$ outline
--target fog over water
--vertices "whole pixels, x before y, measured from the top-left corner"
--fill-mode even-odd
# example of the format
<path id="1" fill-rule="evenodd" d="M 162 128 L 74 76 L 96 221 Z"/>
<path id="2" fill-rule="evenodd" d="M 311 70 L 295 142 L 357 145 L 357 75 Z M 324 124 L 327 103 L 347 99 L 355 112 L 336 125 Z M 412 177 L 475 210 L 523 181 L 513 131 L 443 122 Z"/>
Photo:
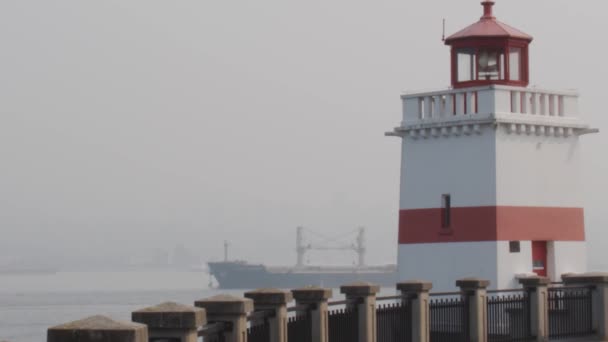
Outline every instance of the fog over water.
<path id="1" fill-rule="evenodd" d="M 394 263 L 396 250 L 400 148 L 398 139 L 382 136 L 401 121 L 400 93 L 404 90 L 444 88 L 449 85 L 448 48 L 441 43 L 441 20 L 446 17 L 449 34 L 477 20 L 482 13 L 478 0 L 391 0 L 381 1 L 335 0 L 322 2 L 252 1 L 68 0 L 0 1 L 0 159 L 0 265 L 13 263 L 83 269 L 160 256 L 181 244 L 200 261 L 222 257 L 222 240 L 230 240 L 232 257 L 271 264 L 292 264 L 295 259 L 294 244 L 295 226 L 302 225 L 330 236 L 366 226 L 369 263 Z M 593 127 L 608 128 L 605 53 L 608 2 L 597 0 L 498 0 L 495 10 L 498 18 L 536 37 L 531 48 L 531 84 L 549 88 L 581 90 L 580 110 Z M 607 192 L 606 134 L 583 136 L 587 227 L 592 265 L 601 269 L 607 245 L 603 195 Z M 311 256 L 311 263 L 328 259 L 325 253 Z M 329 260 L 352 262 L 350 256 Z"/>

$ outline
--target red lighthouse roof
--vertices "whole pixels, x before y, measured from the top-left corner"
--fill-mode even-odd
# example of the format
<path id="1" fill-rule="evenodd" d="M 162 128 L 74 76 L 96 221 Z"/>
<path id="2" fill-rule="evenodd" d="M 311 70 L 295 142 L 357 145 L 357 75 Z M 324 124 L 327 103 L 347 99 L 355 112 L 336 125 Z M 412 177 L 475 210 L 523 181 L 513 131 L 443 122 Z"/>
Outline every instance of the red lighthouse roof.
<path id="1" fill-rule="evenodd" d="M 533 37 L 519 30 L 497 20 L 492 13 L 492 8 L 495 2 L 491 0 L 487 0 L 482 3 L 484 10 L 484 14 L 479 21 L 448 37 L 445 43 L 448 45 L 457 40 L 476 38 L 508 38 L 525 40 L 529 42 L 532 41 Z"/>

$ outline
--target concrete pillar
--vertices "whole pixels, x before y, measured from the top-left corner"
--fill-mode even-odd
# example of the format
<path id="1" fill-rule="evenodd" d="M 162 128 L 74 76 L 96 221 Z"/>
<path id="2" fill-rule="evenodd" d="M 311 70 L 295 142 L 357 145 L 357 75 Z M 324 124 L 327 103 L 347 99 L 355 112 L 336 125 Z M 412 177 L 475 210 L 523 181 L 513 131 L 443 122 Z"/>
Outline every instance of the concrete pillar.
<path id="1" fill-rule="evenodd" d="M 562 275 L 562 279 L 565 285 L 575 285 L 590 286 L 592 289 L 592 311 L 593 327 L 597 334 L 595 341 L 608 341 L 608 273 L 588 273 L 584 274 L 570 274 Z"/>
<path id="2" fill-rule="evenodd" d="M 146 308 L 132 312 L 132 321 L 144 324 L 148 326 L 148 330 L 149 338 L 166 338 L 177 339 L 181 342 L 197 342 L 198 337 L 197 332 L 199 328 L 206 324 L 206 314 L 204 309 L 194 307 L 171 302 L 167 302 L 156 306 Z"/>
<path id="3" fill-rule="evenodd" d="M 346 307 L 356 309 L 358 314 L 358 335 L 359 342 L 376 342 L 377 338 L 376 327 L 377 327 L 376 306 L 376 295 L 380 289 L 379 285 L 363 282 L 359 282 L 346 285 L 340 287 L 340 292 L 345 295 L 346 299 L 351 302 Z"/>
<path id="4" fill-rule="evenodd" d="M 332 297 L 332 290 L 327 288 L 313 287 L 307 287 L 298 289 L 292 290 L 293 298 L 295 299 L 297 307 L 299 307 L 299 313 L 306 312 L 310 314 L 311 322 L 311 333 L 312 341 L 317 342 L 328 342 L 328 299 Z"/>
<path id="5" fill-rule="evenodd" d="M 130 322 L 126 322 L 116 321 L 104 316 L 93 316 L 84 319 L 49 328 L 47 332 L 47 342 L 97 342 L 102 341 L 125 342 L 148 342 L 148 331 L 146 325 Z"/>
<path id="6" fill-rule="evenodd" d="M 530 328 L 533 335 L 537 337 L 536 341 L 543 342 L 548 341 L 549 337 L 548 296 L 548 286 L 550 283 L 550 279 L 546 277 L 533 276 L 531 277 L 521 278 L 519 281 L 526 291 L 530 301 Z"/>
<path id="7" fill-rule="evenodd" d="M 469 306 L 468 315 L 470 342 L 486 342 L 488 333 L 487 324 L 487 288 L 489 285 L 489 281 L 475 278 L 467 278 L 465 279 L 457 280 L 455 285 L 460 288 L 462 297 Z"/>
<path id="8" fill-rule="evenodd" d="M 398 283 L 396 287 L 401 292 L 402 300 L 404 305 L 409 305 L 411 309 L 411 324 L 412 342 L 430 342 L 430 329 L 429 292 L 432 287 L 432 283 L 423 281 L 408 281 Z"/>
<path id="9" fill-rule="evenodd" d="M 274 314 L 268 320 L 270 328 L 270 342 L 287 342 L 287 326 L 288 322 L 287 313 L 287 304 L 292 301 L 293 297 L 291 292 L 284 291 L 276 289 L 261 289 L 253 291 L 246 292 L 245 297 L 253 300 L 255 311 L 270 311 Z"/>
<path id="10" fill-rule="evenodd" d="M 209 298 L 195 301 L 195 306 L 206 309 L 207 318 L 208 322 L 212 323 L 219 322 L 227 323 L 231 329 L 224 334 L 225 342 L 247 342 L 247 316 L 249 312 L 253 311 L 253 301 L 247 298 L 243 298 L 227 295 L 217 295 Z"/>

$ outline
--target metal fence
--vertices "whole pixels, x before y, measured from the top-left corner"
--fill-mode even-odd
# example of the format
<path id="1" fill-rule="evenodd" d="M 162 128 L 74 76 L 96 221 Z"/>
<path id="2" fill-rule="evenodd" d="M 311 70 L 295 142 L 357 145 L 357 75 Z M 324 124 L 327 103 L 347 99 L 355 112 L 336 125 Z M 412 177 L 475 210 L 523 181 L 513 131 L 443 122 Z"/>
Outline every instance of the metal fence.
<path id="1" fill-rule="evenodd" d="M 446 294 L 438 294 L 439 298 L 432 298 L 429 303 L 430 317 L 430 336 L 431 342 L 469 342 L 468 304 L 466 300 L 459 295 L 455 297 L 453 293 L 449 298 Z"/>
<path id="2" fill-rule="evenodd" d="M 312 338 L 311 331 L 312 333 L 311 317 L 309 313 L 304 314 L 297 314 L 294 316 L 288 318 L 288 341 L 293 342 L 312 342 Z"/>
<path id="3" fill-rule="evenodd" d="M 198 331 L 198 335 L 202 340 L 204 342 L 225 342 L 225 337 L 224 333 L 231 328 L 230 324 L 221 322 L 217 323 L 213 323 L 205 325 L 202 329 Z"/>
<path id="4" fill-rule="evenodd" d="M 344 307 L 346 308 L 336 309 L 328 312 L 328 328 L 329 342 L 358 342 L 358 311 L 354 308 Z"/>
<path id="5" fill-rule="evenodd" d="M 529 341 L 534 338 L 530 324 L 531 312 L 530 299 L 527 293 L 522 290 L 515 291 L 495 291 L 489 294 L 487 301 L 488 342 L 506 342 Z"/>
<path id="6" fill-rule="evenodd" d="M 248 342 L 270 342 L 270 326 L 269 321 L 270 315 L 268 312 L 260 311 L 251 314 L 248 318 L 249 322 L 249 326 L 247 330 L 247 338 Z"/>
<path id="7" fill-rule="evenodd" d="M 548 289 L 549 321 L 549 335 L 551 339 L 558 339 L 576 337 L 590 336 L 594 334 L 592 319 L 592 288 L 588 287 L 553 287 Z"/>
<path id="8" fill-rule="evenodd" d="M 377 334 L 377 342 L 412 342 L 412 314 L 410 302 L 397 302 L 378 305 L 376 310 L 377 324 L 376 332 Z"/>

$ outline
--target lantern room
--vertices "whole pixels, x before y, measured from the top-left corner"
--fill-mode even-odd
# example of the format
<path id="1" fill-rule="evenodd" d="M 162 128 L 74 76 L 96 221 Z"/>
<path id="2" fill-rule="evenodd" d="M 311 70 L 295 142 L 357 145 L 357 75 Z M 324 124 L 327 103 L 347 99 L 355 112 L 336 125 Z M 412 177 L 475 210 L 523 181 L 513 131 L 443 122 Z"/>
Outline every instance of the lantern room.
<path id="1" fill-rule="evenodd" d="M 479 21 L 450 36 L 445 40 L 445 44 L 451 47 L 451 69 L 452 87 L 457 88 L 495 84 L 509 85 L 525 87 L 529 82 L 529 68 L 528 47 L 533 38 L 529 35 L 497 20 L 493 13 L 494 0 L 487 0 L 481 3 L 484 9 L 483 15 Z"/>

